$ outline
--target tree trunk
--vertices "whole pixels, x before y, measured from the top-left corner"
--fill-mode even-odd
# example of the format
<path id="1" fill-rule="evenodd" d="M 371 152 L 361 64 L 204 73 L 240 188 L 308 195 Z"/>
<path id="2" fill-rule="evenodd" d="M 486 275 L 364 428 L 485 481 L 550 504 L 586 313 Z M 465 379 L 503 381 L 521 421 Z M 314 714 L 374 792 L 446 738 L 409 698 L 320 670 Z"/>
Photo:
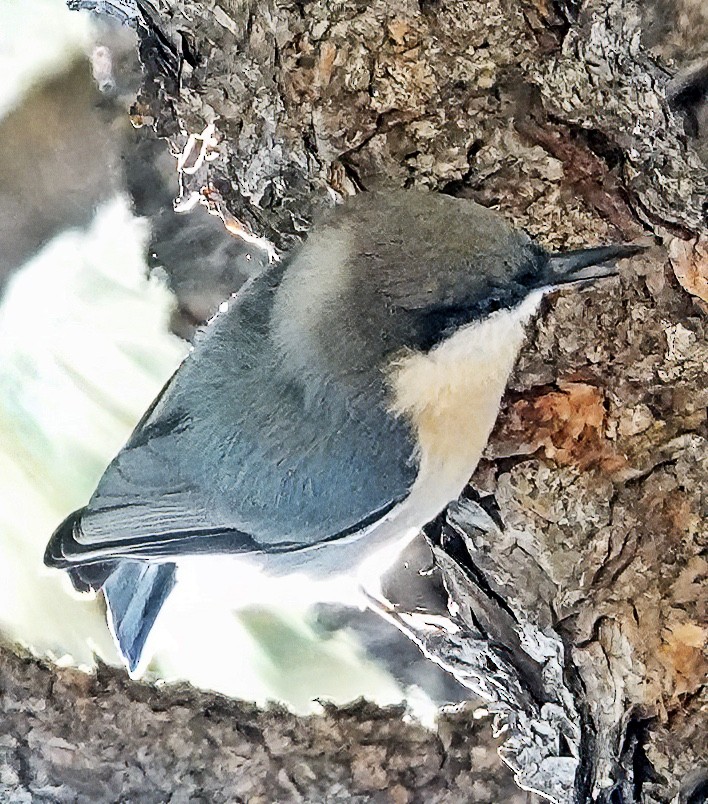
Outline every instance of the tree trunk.
<path id="1" fill-rule="evenodd" d="M 160 0 L 70 0 L 70 5 L 111 10 L 138 28 L 146 77 L 132 119 L 152 126 L 179 151 L 183 202 L 198 197 L 218 211 L 232 231 L 244 227 L 283 250 L 303 235 L 317 211 L 339 196 L 377 185 L 426 187 L 492 205 L 551 249 L 643 237 L 655 247 L 625 266 L 618 280 L 552 297 L 532 328 L 486 456 L 465 494 L 427 533 L 449 600 L 447 609 L 425 619 L 401 605 L 387 615 L 460 680 L 486 697 L 506 732 L 502 753 L 521 785 L 558 802 L 703 802 L 708 790 L 705 597 L 699 588 L 706 575 L 707 384 L 708 245 L 703 101 L 708 73 L 702 64 L 679 75 L 656 56 L 681 56 L 657 35 L 655 8 L 627 0 L 395 0 L 367 2 L 257 0 Z M 449 760 L 439 770 L 440 743 L 390 714 L 362 708 L 363 715 L 329 712 L 322 722 L 248 711 L 255 722 L 275 719 L 307 734 L 286 750 L 308 756 L 311 734 L 349 717 L 347 730 L 329 730 L 325 741 L 345 751 L 324 753 L 317 769 L 300 772 L 286 763 L 271 787 L 253 787 L 250 800 L 379 800 L 355 780 L 379 778 L 391 801 L 482 801 L 469 786 L 455 787 Z M 423 762 L 410 750 L 402 767 L 441 774 L 414 787 L 393 769 L 370 770 L 366 756 L 382 757 L 389 729 L 424 752 Z M 79 699 L 82 707 L 101 707 L 101 695 L 128 700 L 123 727 L 130 731 L 132 708 L 147 706 L 148 694 L 103 673 Z M 164 693 L 171 712 L 154 718 L 208 735 L 211 724 L 195 692 L 173 707 L 175 693 Z M 42 675 L 32 699 L 40 710 L 50 683 L 47 671 L 6 660 L 9 674 Z M 238 731 L 245 750 L 274 756 L 260 727 Z M 452 721 L 453 741 L 475 739 L 473 720 Z M 654 55 L 642 46 L 642 26 L 653 35 Z M 47 718 L 45 752 L 58 721 Z M 219 702 L 219 717 L 244 708 Z M 21 779 L 28 752 L 15 749 Z M 693 10 L 697 26 L 706 16 L 699 3 Z"/>
<path id="2" fill-rule="evenodd" d="M 255 705 L 173 684 L 159 689 L 130 681 L 124 672 L 103 667 L 93 677 L 77 670 L 52 667 L 0 648 L 0 682 L 2 690 L 2 721 L 0 727 L 0 788 L 3 802 L 65 802 L 73 804 L 191 802 L 269 804 L 276 802 L 379 802 L 383 804 L 439 804 L 465 801 L 524 804 L 529 796 L 516 788 L 511 774 L 500 774 L 489 722 L 465 710 L 442 714 L 437 735 L 404 717 L 403 707 L 380 708 L 361 700 L 341 709 L 323 704 L 323 714 L 300 718 L 276 706 L 262 711 Z"/>

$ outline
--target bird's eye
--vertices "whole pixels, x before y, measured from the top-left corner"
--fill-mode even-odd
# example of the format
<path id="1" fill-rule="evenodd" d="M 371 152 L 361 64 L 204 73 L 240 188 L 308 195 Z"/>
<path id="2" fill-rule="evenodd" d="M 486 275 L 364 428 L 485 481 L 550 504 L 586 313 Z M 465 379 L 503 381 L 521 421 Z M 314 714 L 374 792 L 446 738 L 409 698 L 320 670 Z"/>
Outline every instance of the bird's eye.
<path id="1" fill-rule="evenodd" d="M 429 306 L 420 311 L 418 318 L 418 347 L 426 350 L 443 340 L 456 329 L 470 322 L 475 316 L 475 310 L 470 306 L 458 304 L 442 304 Z"/>
<path id="2" fill-rule="evenodd" d="M 517 283 L 523 286 L 531 287 L 536 285 L 538 274 L 536 265 L 531 262 L 527 262 L 517 274 L 516 279 Z"/>

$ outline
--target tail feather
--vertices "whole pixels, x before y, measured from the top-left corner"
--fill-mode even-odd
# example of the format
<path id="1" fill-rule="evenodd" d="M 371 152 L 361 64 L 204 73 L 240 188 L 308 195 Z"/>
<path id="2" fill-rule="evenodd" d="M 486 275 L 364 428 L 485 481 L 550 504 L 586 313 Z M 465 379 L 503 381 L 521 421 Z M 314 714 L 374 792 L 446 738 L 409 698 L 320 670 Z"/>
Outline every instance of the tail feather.
<path id="1" fill-rule="evenodd" d="M 162 607 L 175 584 L 176 578 L 176 565 L 172 563 L 149 563 L 145 561 L 123 559 L 95 562 L 81 560 L 81 544 L 77 540 L 81 533 L 81 520 L 84 509 L 79 509 L 68 516 L 55 531 L 46 549 L 44 561 L 47 566 L 67 569 L 75 589 L 81 592 L 102 590 L 106 603 L 109 625 L 121 654 L 132 674 L 136 671 L 142 658 L 147 640 Z"/>
<path id="2" fill-rule="evenodd" d="M 101 590 L 106 580 L 119 564 L 118 560 L 91 564 L 86 564 L 68 568 L 67 572 L 75 589 L 82 593 Z"/>
<path id="3" fill-rule="evenodd" d="M 176 566 L 171 563 L 149 563 L 142 561 L 121 560 L 116 568 L 103 584 L 103 588 L 111 630 L 131 673 L 136 671 L 140 663 L 149 634 L 162 607 L 175 584 Z"/>

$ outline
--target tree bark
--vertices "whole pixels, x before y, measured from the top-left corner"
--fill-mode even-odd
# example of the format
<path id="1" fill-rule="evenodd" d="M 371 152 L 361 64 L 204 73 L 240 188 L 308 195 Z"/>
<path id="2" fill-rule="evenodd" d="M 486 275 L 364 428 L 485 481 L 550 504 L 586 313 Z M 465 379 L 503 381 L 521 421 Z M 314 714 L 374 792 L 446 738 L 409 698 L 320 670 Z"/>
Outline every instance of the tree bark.
<path id="1" fill-rule="evenodd" d="M 387 2 L 180 0 L 150 4 L 143 0 L 70 0 L 70 5 L 111 10 L 138 28 L 146 79 L 132 116 L 137 124 L 150 124 L 178 150 L 183 202 L 198 197 L 218 210 L 231 230 L 246 229 L 284 250 L 304 235 L 316 211 L 342 196 L 377 185 L 422 186 L 492 205 L 551 248 L 644 237 L 655 247 L 623 268 L 620 278 L 587 291 L 562 292 L 549 301 L 531 330 L 484 461 L 465 494 L 427 533 L 450 604 L 425 622 L 402 604 L 387 615 L 437 661 L 486 698 L 506 732 L 502 752 L 520 784 L 558 802 L 702 802 L 708 789 L 705 596 L 700 593 L 706 574 L 707 385 L 708 233 L 702 114 L 708 72 L 701 67 L 680 75 L 643 48 L 641 32 L 649 11 L 631 0 L 487 0 L 391 0 Z M 484 800 L 447 790 L 452 797 L 399 800 Z M 456 739 L 468 738 L 467 721 L 455 724 Z M 189 702 L 175 716 L 189 718 Z M 111 675 L 122 695 L 129 689 Z"/>
<path id="2" fill-rule="evenodd" d="M 382 804 L 440 804 L 466 801 L 523 804 L 530 798 L 515 786 L 511 774 L 500 774 L 488 719 L 475 718 L 471 708 L 442 714 L 437 735 L 404 717 L 403 707 L 380 708 L 361 700 L 341 709 L 324 704 L 322 714 L 300 718 L 276 706 L 263 711 L 254 705 L 195 690 L 184 685 L 165 686 L 159 689 L 130 681 L 124 672 L 102 666 L 94 676 L 72 669 L 58 669 L 0 648 L 1 721 L 0 726 L 0 792 L 3 802 L 45 802 L 74 804 L 191 802 L 269 804 L 276 802 L 378 802 Z"/>

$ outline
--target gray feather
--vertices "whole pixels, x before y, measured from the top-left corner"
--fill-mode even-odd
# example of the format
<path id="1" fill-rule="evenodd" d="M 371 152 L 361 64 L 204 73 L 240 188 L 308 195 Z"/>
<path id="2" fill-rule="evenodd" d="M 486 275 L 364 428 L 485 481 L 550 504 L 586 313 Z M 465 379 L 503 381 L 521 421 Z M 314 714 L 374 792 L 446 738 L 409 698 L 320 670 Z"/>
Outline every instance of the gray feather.
<path id="1" fill-rule="evenodd" d="M 408 425 L 387 412 L 385 377 L 377 367 L 357 379 L 357 387 L 344 387 L 329 377 L 297 376 L 271 336 L 270 313 L 283 265 L 254 280 L 207 330 L 125 446 L 106 471 L 73 532 L 74 540 L 51 563 L 65 566 L 74 561 L 97 561 L 116 556 L 156 556 L 213 551 L 298 549 L 357 530 L 377 518 L 406 496 L 416 474 L 415 445 Z"/>
<path id="2" fill-rule="evenodd" d="M 136 670 L 142 656 L 148 636 L 165 601 L 175 584 L 175 565 L 170 563 L 152 563 L 133 561 L 119 561 L 115 569 L 104 582 L 103 589 L 112 631 L 131 672 Z"/>

